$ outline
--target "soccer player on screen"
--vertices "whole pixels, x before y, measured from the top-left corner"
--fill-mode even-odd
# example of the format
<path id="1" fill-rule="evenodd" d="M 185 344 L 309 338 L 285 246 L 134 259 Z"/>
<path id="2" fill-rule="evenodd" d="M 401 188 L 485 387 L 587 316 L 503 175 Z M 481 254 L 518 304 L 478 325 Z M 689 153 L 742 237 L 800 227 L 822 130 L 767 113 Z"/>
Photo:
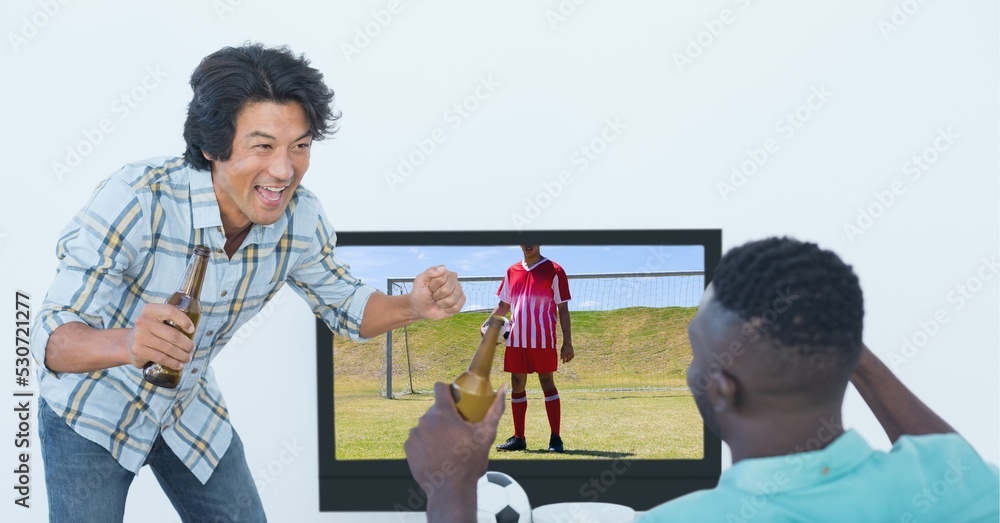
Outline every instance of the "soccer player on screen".
<path id="1" fill-rule="evenodd" d="M 515 434 L 496 447 L 502 451 L 526 450 L 525 421 L 527 408 L 526 385 L 528 374 L 537 373 L 540 385 L 544 394 L 546 411 L 551 431 L 548 451 L 562 453 L 564 449 L 560 434 L 561 405 L 553 374 L 557 369 L 559 358 L 564 364 L 574 359 L 568 303 L 570 294 L 567 277 L 562 267 L 541 255 L 538 245 L 521 245 L 524 260 L 509 267 L 497 292 L 500 302 L 492 313 L 503 317 L 511 310 L 511 333 L 507 340 L 504 361 L 504 371 L 511 373 L 511 406 Z M 562 332 L 562 346 L 557 356 L 556 315 Z"/>

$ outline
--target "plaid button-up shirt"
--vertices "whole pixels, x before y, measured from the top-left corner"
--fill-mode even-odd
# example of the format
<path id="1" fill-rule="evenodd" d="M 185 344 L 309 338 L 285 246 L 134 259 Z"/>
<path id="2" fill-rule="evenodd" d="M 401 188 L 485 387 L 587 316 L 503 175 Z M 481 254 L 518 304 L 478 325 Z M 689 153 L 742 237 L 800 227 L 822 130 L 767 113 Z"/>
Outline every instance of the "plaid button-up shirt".
<path id="1" fill-rule="evenodd" d="M 232 260 L 222 251 L 226 241 L 210 173 L 192 168 L 181 158 L 160 158 L 125 166 L 100 184 L 85 207 L 64 230 L 55 249 L 61 264 L 33 328 L 32 350 L 39 373 L 41 397 L 80 435 L 105 447 L 126 470 L 138 472 L 158 434 L 203 484 L 207 481 L 232 440 L 232 429 L 223 397 L 209 364 L 244 322 L 248 322 L 286 282 L 309 303 L 313 311 L 338 333 L 357 339 L 365 304 L 375 290 L 355 279 L 335 256 L 335 236 L 316 197 L 300 185 L 282 218 L 271 226 L 254 225 Z M 212 249 L 201 294 L 203 313 L 194 336 L 195 350 L 193 361 L 186 365 L 178 388 L 171 390 L 145 383 L 140 370 L 130 364 L 86 373 L 56 373 L 45 368 L 45 348 L 51 332 L 67 322 L 82 322 L 99 329 L 131 328 L 145 303 L 162 303 L 178 288 L 195 244 Z"/>

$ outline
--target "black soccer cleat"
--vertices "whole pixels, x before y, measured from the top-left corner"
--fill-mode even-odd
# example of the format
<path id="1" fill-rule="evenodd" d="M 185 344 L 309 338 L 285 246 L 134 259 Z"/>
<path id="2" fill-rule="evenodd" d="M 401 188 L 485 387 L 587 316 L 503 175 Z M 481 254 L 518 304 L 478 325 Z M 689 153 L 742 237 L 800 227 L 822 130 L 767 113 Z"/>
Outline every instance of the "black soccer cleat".
<path id="1" fill-rule="evenodd" d="M 564 448 L 563 443 L 559 435 L 552 434 L 550 437 L 549 447 L 548 450 L 552 452 L 564 453 Z"/>
<path id="2" fill-rule="evenodd" d="M 526 449 L 526 438 L 517 438 L 516 436 L 512 436 L 505 441 L 505 442 L 501 444 L 496 446 L 496 449 L 500 451 L 517 451 Z"/>

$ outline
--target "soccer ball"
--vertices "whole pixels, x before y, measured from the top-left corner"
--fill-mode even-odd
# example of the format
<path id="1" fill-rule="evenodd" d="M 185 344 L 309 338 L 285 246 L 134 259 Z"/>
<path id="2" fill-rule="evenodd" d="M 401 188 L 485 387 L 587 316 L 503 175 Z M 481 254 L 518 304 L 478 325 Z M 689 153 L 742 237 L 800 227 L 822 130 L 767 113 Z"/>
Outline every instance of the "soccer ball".
<path id="1" fill-rule="evenodd" d="M 504 317 L 503 320 L 503 324 L 500 330 L 500 335 L 497 342 L 505 342 L 509 337 L 512 323 L 508 318 Z M 481 326 L 481 335 L 484 336 L 486 331 L 486 326 L 485 324 Z"/>
<path id="2" fill-rule="evenodd" d="M 490 471 L 478 480 L 477 487 L 477 523 L 529 523 L 531 519 L 531 508 L 527 495 L 521 486 L 508 475 L 503 473 Z"/>

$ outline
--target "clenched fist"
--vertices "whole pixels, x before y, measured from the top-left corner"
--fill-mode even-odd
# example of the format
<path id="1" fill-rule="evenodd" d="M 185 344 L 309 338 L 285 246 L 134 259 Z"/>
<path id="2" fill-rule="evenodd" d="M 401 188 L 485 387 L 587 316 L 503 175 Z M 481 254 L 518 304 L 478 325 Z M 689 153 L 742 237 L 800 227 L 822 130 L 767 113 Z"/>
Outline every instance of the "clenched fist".
<path id="1" fill-rule="evenodd" d="M 412 307 L 421 318 L 438 319 L 446 318 L 460 311 L 466 300 L 461 285 L 458 281 L 457 273 L 449 271 L 442 265 L 430 268 L 416 277 L 410 297 Z"/>

